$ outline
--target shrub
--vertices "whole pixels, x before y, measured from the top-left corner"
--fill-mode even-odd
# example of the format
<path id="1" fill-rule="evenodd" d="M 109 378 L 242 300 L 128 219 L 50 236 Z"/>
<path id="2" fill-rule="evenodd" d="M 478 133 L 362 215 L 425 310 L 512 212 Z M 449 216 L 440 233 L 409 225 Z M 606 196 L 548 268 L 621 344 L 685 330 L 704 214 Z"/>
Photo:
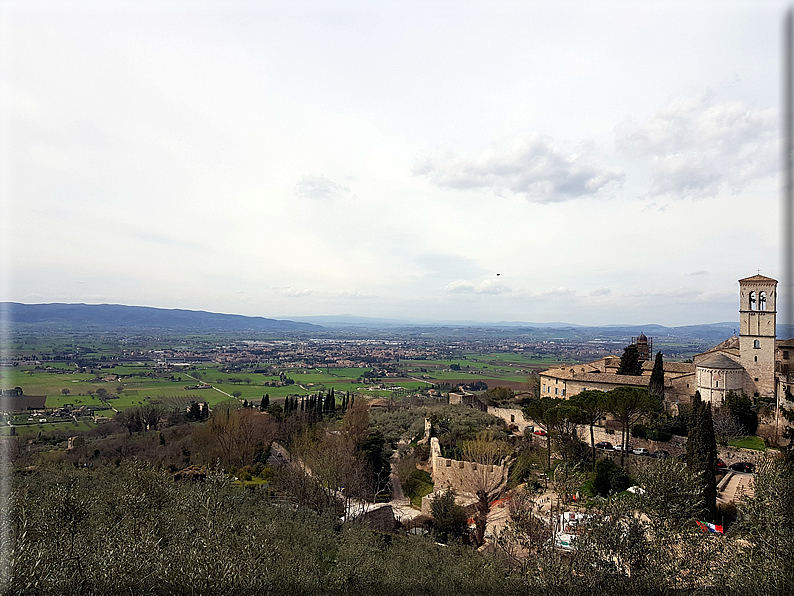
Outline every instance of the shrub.
<path id="1" fill-rule="evenodd" d="M 627 472 L 607 457 L 598 461 L 596 465 L 595 478 L 593 482 L 593 488 L 596 493 L 603 497 L 626 490 L 631 485 L 632 481 Z"/>

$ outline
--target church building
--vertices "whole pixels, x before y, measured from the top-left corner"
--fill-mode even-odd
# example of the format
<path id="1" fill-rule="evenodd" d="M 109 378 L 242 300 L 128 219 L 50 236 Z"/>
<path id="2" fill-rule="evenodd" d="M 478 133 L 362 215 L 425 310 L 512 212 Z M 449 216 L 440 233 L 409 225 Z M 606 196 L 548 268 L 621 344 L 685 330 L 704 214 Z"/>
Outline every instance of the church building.
<path id="1" fill-rule="evenodd" d="M 778 340 L 776 334 L 777 281 L 759 274 L 739 280 L 740 292 L 740 335 L 731 337 L 703 353 L 695 355 L 692 363 L 664 362 L 664 383 L 665 405 L 668 410 L 675 411 L 679 403 L 689 403 L 697 390 L 703 399 L 717 406 L 723 405 L 727 392 L 744 393 L 751 397 L 768 399 L 777 405 L 785 398 L 787 390 L 794 393 L 794 372 L 789 365 L 794 358 L 794 339 Z M 653 366 L 652 354 L 645 354 L 641 376 L 616 375 L 621 357 L 611 355 L 587 364 L 560 365 L 540 373 L 541 397 L 569 397 L 587 389 L 608 391 L 620 386 L 648 387 Z M 647 344 L 649 340 L 642 334 L 635 343 L 640 347 L 641 343 Z"/>

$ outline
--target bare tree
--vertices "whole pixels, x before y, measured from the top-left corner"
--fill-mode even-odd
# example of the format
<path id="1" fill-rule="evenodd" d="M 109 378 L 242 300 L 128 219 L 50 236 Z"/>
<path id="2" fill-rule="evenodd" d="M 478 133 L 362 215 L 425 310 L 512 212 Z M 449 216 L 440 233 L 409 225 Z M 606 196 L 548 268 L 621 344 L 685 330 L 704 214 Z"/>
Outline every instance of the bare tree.
<path id="1" fill-rule="evenodd" d="M 583 477 L 578 468 L 563 461 L 555 468 L 552 481 L 552 485 L 563 503 L 565 503 L 569 501 L 577 487 L 582 485 Z"/>
<path id="2" fill-rule="evenodd" d="M 508 464 L 507 457 L 510 452 L 509 447 L 493 439 L 493 434 L 489 432 L 481 432 L 475 440 L 461 442 L 463 458 L 474 465 L 467 469 L 467 483 L 477 499 L 476 510 L 474 517 L 475 525 L 475 540 L 478 546 L 484 543 L 484 538 L 491 502 L 505 489 L 507 473 L 498 474 L 495 466 L 504 465 L 503 471 L 506 471 Z"/>
<path id="3" fill-rule="evenodd" d="M 541 547 L 547 543 L 552 533 L 551 528 L 540 514 L 541 503 L 539 498 L 524 487 L 517 488 L 509 502 L 509 517 L 503 529 L 495 534 L 494 542 L 506 558 L 510 566 L 518 567 L 522 572 L 526 571 L 527 563 L 530 557 L 536 554 Z"/>
<path id="4" fill-rule="evenodd" d="M 731 414 L 726 408 L 720 408 L 715 410 L 712 417 L 715 437 L 718 444 L 722 446 L 727 446 L 730 439 L 745 435 L 745 429 L 738 419 Z"/>
<path id="5" fill-rule="evenodd" d="M 140 409 L 141 422 L 145 430 L 157 430 L 160 419 L 164 412 L 163 408 L 156 404 L 148 403 Z"/>

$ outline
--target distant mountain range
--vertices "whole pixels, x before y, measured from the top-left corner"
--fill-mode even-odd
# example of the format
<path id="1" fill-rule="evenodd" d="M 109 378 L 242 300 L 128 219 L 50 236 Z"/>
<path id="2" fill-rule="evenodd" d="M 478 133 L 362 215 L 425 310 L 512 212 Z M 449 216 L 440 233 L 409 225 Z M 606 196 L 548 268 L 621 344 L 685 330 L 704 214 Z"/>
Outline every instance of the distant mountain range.
<path id="1" fill-rule="evenodd" d="M 178 332 L 276 332 L 329 333 L 345 330 L 361 333 L 368 330 L 397 331 L 422 330 L 426 331 L 443 330 L 444 335 L 454 334 L 456 329 L 469 335 L 487 329 L 495 333 L 535 335 L 541 338 L 553 338 L 557 335 L 566 338 L 590 339 L 594 338 L 623 339 L 643 333 L 650 337 L 665 338 L 697 339 L 717 342 L 730 337 L 739 326 L 737 322 L 729 322 L 671 327 L 653 324 L 634 325 L 587 326 L 562 322 L 539 323 L 531 322 L 505 322 L 451 321 L 447 320 L 423 321 L 363 317 L 351 315 L 301 316 L 279 319 L 188 310 L 105 304 L 26 304 L 11 302 L 0 302 L 0 310 L 14 326 L 34 326 L 38 329 L 155 330 Z M 778 338 L 794 338 L 794 325 L 778 325 Z"/>
<path id="2" fill-rule="evenodd" d="M 306 332 L 323 328 L 309 323 L 230 314 L 224 314 L 190 310 L 104 304 L 27 304 L 2 302 L 0 308 L 12 325 L 19 326 L 35 325 L 39 327 L 58 328 L 79 328 L 86 329 L 97 328 L 110 330 L 133 329 L 145 329 L 182 332 Z"/>
<path id="3" fill-rule="evenodd" d="M 699 339 L 718 342 L 728 338 L 739 330 L 739 322 L 721 322 L 705 324 L 670 327 L 656 324 L 632 325 L 618 324 L 599 326 L 590 326 L 564 322 L 550 322 L 546 323 L 514 321 L 490 322 L 467 320 L 462 321 L 436 320 L 415 321 L 407 320 L 374 318 L 351 315 L 330 315 L 326 316 L 290 316 L 290 320 L 314 323 L 329 329 L 347 329 L 356 330 L 375 329 L 464 328 L 499 329 L 509 332 L 518 332 L 530 330 L 543 330 L 537 335 L 546 336 L 556 330 L 566 330 L 565 337 L 586 337 L 623 338 L 644 333 L 650 337 L 673 337 L 683 339 Z M 777 325 L 778 338 L 787 338 L 794 337 L 794 325 Z"/>

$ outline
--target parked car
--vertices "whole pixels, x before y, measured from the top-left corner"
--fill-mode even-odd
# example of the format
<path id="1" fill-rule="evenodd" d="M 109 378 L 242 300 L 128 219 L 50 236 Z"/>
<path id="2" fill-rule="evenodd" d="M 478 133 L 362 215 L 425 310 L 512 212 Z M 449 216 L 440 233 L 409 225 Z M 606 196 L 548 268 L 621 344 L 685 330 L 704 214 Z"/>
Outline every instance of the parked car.
<path id="1" fill-rule="evenodd" d="M 613 447 L 614 452 L 615 451 L 617 451 L 619 452 L 623 450 L 622 445 L 618 444 Z M 627 445 L 626 448 L 627 452 L 631 451 L 631 449 L 632 449 L 630 445 Z"/>
<path id="2" fill-rule="evenodd" d="M 599 442 L 595 445 L 596 449 L 609 450 L 613 450 L 613 446 L 611 442 L 601 441 L 603 442 Z"/>
<path id="3" fill-rule="evenodd" d="M 655 458 L 669 458 L 672 456 L 671 455 L 668 451 L 664 450 L 659 450 L 652 453 L 651 456 Z"/>
<path id="4" fill-rule="evenodd" d="M 730 465 L 729 468 L 735 472 L 746 473 L 753 473 L 754 469 L 754 464 L 747 462 L 738 462 Z"/>
<path id="5" fill-rule="evenodd" d="M 649 450 L 645 448 L 636 448 L 631 450 L 632 453 L 636 455 L 645 456 L 649 456 L 650 454 Z"/>
<path id="6" fill-rule="evenodd" d="M 726 471 L 728 468 L 727 464 L 720 458 L 718 458 L 716 462 L 716 465 L 717 471 Z"/>
<path id="7" fill-rule="evenodd" d="M 546 436 L 547 434 L 547 432 L 545 430 L 541 429 L 537 429 L 533 431 L 533 434 L 540 436 Z"/>

